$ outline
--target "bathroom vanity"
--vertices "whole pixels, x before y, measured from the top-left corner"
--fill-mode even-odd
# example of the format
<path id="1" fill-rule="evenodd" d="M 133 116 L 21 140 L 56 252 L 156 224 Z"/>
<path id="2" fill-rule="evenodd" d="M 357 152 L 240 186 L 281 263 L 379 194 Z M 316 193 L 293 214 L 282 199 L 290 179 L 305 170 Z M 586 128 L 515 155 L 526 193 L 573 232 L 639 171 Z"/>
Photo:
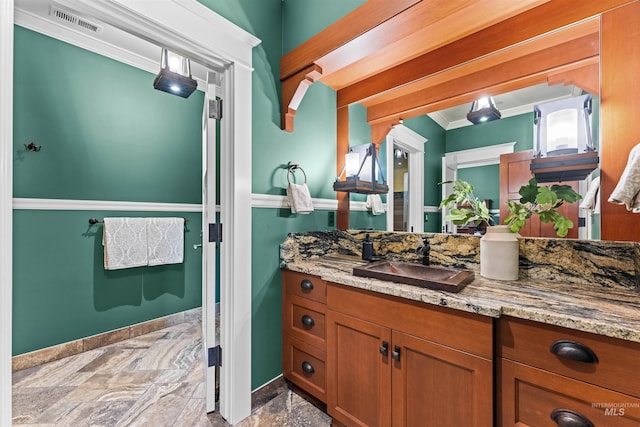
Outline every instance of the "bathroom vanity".
<path id="1" fill-rule="evenodd" d="M 351 275 L 354 267 L 364 264 L 357 256 L 329 255 L 312 258 L 303 257 L 285 260 L 283 273 L 283 370 L 286 378 L 325 403 L 335 425 L 362 426 L 432 425 L 499 426 L 635 426 L 640 424 L 640 385 L 637 368 L 640 357 L 640 293 L 636 290 L 590 287 L 525 278 L 512 282 L 491 281 L 476 275 L 476 279 L 457 294 Z"/>

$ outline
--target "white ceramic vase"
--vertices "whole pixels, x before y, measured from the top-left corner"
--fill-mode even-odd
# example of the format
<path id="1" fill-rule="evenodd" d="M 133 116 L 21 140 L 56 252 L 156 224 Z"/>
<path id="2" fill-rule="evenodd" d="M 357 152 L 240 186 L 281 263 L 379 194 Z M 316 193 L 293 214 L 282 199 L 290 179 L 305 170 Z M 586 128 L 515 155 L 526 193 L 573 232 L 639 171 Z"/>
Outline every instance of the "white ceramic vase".
<path id="1" fill-rule="evenodd" d="M 480 273 L 482 277 L 499 280 L 517 280 L 519 271 L 519 234 L 511 232 L 508 225 L 496 225 L 487 227 L 486 233 L 480 240 Z"/>

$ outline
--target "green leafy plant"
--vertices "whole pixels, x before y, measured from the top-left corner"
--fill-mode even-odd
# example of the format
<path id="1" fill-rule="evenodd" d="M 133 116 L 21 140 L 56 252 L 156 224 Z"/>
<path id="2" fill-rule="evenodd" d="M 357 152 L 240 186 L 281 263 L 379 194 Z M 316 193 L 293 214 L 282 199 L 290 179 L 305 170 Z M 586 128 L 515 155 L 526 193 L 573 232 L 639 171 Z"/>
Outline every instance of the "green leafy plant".
<path id="1" fill-rule="evenodd" d="M 456 225 L 464 226 L 472 224 L 479 225 L 485 220 L 489 225 L 493 225 L 494 221 L 484 200 L 478 199 L 473 192 L 474 186 L 464 180 L 445 181 L 441 184 L 453 183 L 453 192 L 440 203 L 440 208 L 449 207 L 449 213 L 444 219 L 451 221 Z"/>
<path id="2" fill-rule="evenodd" d="M 518 193 L 522 196 L 518 202 L 514 201 L 507 201 L 509 215 L 504 221 L 510 228 L 511 232 L 517 232 L 525 225 L 527 220 L 534 214 L 538 215 L 542 223 L 552 223 L 555 230 L 559 237 L 564 237 L 574 225 L 572 221 L 563 215 L 559 213 L 556 209 L 565 203 L 572 203 L 581 199 L 581 196 L 573 190 L 571 186 L 563 185 L 540 186 L 535 178 L 532 178 L 527 185 L 521 187 Z"/>

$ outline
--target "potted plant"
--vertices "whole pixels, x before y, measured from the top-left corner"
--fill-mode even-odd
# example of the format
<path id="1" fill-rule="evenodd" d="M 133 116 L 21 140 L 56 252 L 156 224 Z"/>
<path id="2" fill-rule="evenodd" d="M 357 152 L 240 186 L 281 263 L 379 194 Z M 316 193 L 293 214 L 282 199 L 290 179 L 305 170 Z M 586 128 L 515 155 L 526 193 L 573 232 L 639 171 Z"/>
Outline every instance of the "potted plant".
<path id="1" fill-rule="evenodd" d="M 444 218 L 458 225 L 478 225 L 485 220 L 489 226 L 486 233 L 480 240 L 480 273 L 482 277 L 501 280 L 514 280 L 518 279 L 519 263 L 519 246 L 517 233 L 534 213 L 540 217 L 541 222 L 547 223 L 552 222 L 559 237 L 565 237 L 569 229 L 573 227 L 573 222 L 561 214 L 557 210 L 564 202 L 572 203 L 577 201 L 582 197 L 569 186 L 565 185 L 540 186 L 533 177 L 528 184 L 520 188 L 519 193 L 522 197 L 518 202 L 508 201 L 508 210 L 510 214 L 505 220 L 505 225 L 493 225 L 494 221 L 484 201 L 477 198 L 473 192 L 473 186 L 467 182 L 460 180 L 453 181 L 453 192 L 441 202 L 440 207 L 450 206 L 450 213 Z"/>
<path id="2" fill-rule="evenodd" d="M 540 186 L 535 178 L 532 178 L 527 185 L 521 187 L 518 193 L 522 196 L 519 201 L 507 201 L 509 215 L 504 221 L 509 227 L 512 232 L 517 232 L 525 225 L 527 220 L 535 214 L 538 215 L 542 223 L 552 223 L 555 230 L 559 237 L 564 237 L 574 225 L 572 221 L 557 211 L 558 208 L 565 203 L 573 203 L 581 199 L 581 196 L 570 187 L 572 186 L 555 184 L 550 186 Z"/>
<path id="3" fill-rule="evenodd" d="M 461 226 L 465 226 L 473 224 L 476 226 L 480 225 L 483 221 L 489 225 L 493 225 L 495 221 L 491 215 L 485 202 L 476 197 L 473 192 L 474 186 L 467 182 L 460 180 L 442 182 L 444 184 L 449 183 L 453 183 L 453 192 L 440 203 L 440 208 L 449 207 L 449 213 L 444 219 L 451 221 L 456 225 Z"/>

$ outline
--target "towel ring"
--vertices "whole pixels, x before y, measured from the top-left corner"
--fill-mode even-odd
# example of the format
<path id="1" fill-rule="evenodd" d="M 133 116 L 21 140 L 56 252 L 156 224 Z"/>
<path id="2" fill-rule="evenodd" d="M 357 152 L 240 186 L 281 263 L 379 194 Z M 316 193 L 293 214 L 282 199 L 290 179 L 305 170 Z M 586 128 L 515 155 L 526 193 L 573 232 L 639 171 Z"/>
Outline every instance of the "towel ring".
<path id="1" fill-rule="evenodd" d="M 305 171 L 297 164 L 293 162 L 289 162 L 288 166 L 287 179 L 287 180 L 290 185 L 290 174 L 294 174 L 295 170 L 299 169 L 303 173 L 304 177 L 304 182 L 306 185 L 307 181 L 307 177 Z"/>

